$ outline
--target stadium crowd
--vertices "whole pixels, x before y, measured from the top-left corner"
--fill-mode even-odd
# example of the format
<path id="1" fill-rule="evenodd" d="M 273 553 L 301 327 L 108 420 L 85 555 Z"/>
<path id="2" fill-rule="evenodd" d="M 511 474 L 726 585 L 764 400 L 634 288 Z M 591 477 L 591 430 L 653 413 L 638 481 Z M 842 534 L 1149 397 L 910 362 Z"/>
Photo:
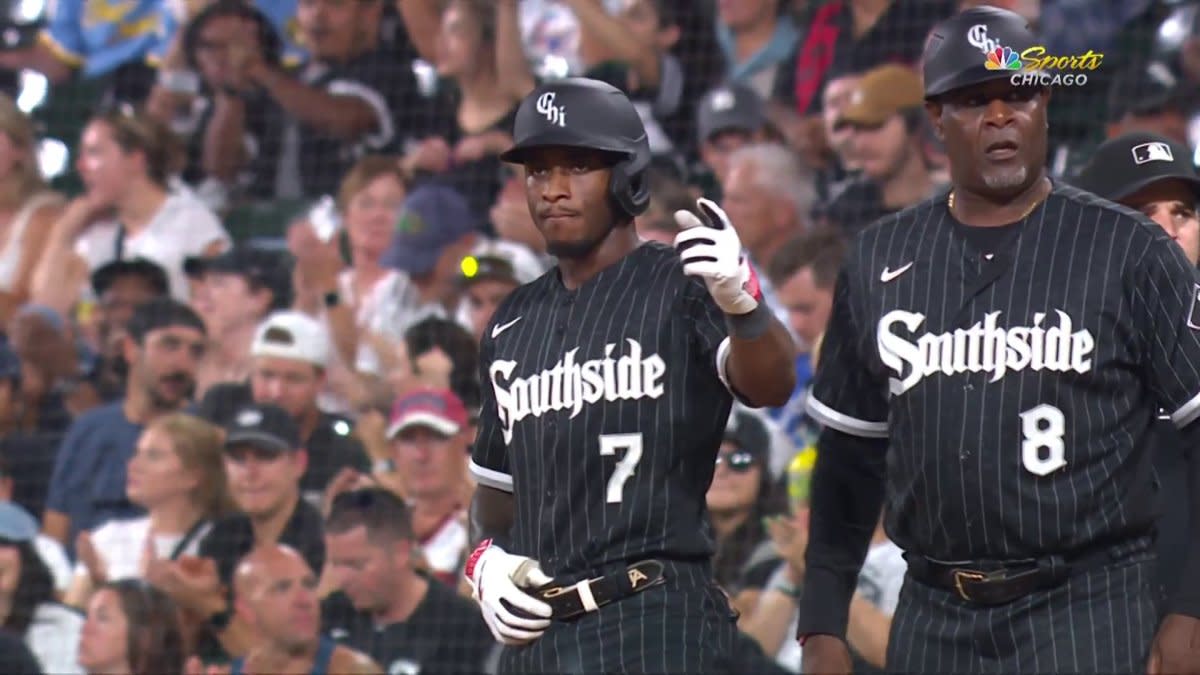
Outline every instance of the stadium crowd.
<path id="1" fill-rule="evenodd" d="M 291 661 L 298 645 L 317 644 L 331 672 L 489 673 L 498 650 L 462 580 L 472 482 L 466 468 L 481 394 L 477 344 L 493 312 L 511 290 L 546 273 L 553 264 L 527 210 L 520 172 L 496 158 L 509 145 L 516 104 L 542 80 L 573 74 L 605 80 L 627 92 L 643 118 L 654 154 L 651 209 L 635 221 L 642 238 L 670 243 L 679 229 L 672 215 L 706 195 L 725 207 L 764 285 L 765 296 L 797 340 L 797 388 L 789 404 L 771 411 L 734 407 L 708 495 L 714 574 L 738 610 L 746 672 L 800 672 L 796 598 L 805 581 L 806 501 L 818 429 L 803 410 L 840 263 L 858 229 L 946 189 L 946 159 L 926 119 L 918 61 L 929 27 L 973 1 L 924 0 L 58 0 L 27 39 L 0 52 L 0 70 L 44 75 L 51 100 L 40 109 L 21 104 L 18 77 L 0 100 L 0 599 L 0 673 L 190 672 L 244 658 L 247 672 L 306 672 L 313 664 Z M 1102 53 L 1085 86 L 1056 90 L 1049 161 L 1054 179 L 1073 181 L 1100 142 L 1137 131 L 1172 140 L 1192 173 L 1200 128 L 1200 3 L 1162 0 L 998 0 L 1035 23 L 1051 54 Z M 905 573 L 905 559 L 879 526 L 862 573 L 847 633 L 860 673 L 883 669 L 890 620 Z M 43 128 L 69 126 L 74 171 L 49 181 L 39 160 Z M 1200 245 L 1194 200 L 1161 219 L 1195 262 Z"/>

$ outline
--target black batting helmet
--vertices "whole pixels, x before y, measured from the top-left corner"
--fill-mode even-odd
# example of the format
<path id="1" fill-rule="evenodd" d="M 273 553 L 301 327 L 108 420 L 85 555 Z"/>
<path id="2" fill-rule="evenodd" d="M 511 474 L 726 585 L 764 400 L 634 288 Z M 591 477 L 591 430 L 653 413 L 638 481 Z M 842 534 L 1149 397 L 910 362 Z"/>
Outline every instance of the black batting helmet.
<path id="1" fill-rule="evenodd" d="M 926 99 L 934 98 L 950 91 L 999 79 L 1009 79 L 1021 69 L 1020 54 L 1038 43 L 1027 21 L 1014 12 L 990 6 L 981 6 L 966 10 L 937 24 L 927 39 L 923 56 L 923 74 Z"/>
<path id="2" fill-rule="evenodd" d="M 532 150 L 552 146 L 584 148 L 613 154 L 617 161 L 612 168 L 610 191 L 611 198 L 620 211 L 631 217 L 643 213 L 649 205 L 649 186 L 644 174 L 652 159 L 646 131 L 639 115 L 628 97 L 618 89 L 601 81 L 584 78 L 566 78 L 544 83 L 523 100 L 516 114 L 513 133 L 515 145 L 499 157 L 506 162 L 524 163 Z"/>

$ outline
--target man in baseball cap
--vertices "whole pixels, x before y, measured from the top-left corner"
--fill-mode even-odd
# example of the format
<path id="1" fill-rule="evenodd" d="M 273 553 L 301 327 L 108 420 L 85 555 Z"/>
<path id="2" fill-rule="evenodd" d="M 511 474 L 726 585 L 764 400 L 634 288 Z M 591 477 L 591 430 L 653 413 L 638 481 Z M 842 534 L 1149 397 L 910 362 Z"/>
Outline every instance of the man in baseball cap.
<path id="1" fill-rule="evenodd" d="M 1097 148 L 1074 182 L 1078 187 L 1110 200 L 1141 211 L 1158 224 L 1176 241 L 1194 265 L 1200 258 L 1200 223 L 1197 219 L 1196 207 L 1200 197 L 1200 179 L 1188 148 L 1166 137 L 1145 132 L 1134 132 L 1109 140 Z"/>
<path id="2" fill-rule="evenodd" d="M 216 385 L 206 394 L 201 405 L 202 415 L 220 424 L 228 424 L 228 414 L 243 404 L 268 404 L 277 406 L 292 417 L 308 456 L 307 469 L 302 478 L 301 487 L 306 498 L 316 502 L 334 476 L 342 469 L 348 467 L 361 471 L 370 471 L 370 464 L 363 446 L 352 434 L 352 423 L 346 418 L 323 411 L 319 406 L 319 397 L 326 384 L 326 372 L 332 357 L 331 339 L 325 324 L 301 312 L 288 310 L 273 313 L 257 326 L 249 351 L 250 361 L 248 382 Z"/>
<path id="3" fill-rule="evenodd" d="M 395 469 L 413 511 L 414 530 L 434 574 L 454 584 L 467 552 L 468 536 L 460 518 L 465 505 L 462 501 L 462 488 L 466 479 L 469 440 L 467 411 L 462 401 L 448 389 L 417 388 L 399 397 L 392 407 L 387 433 Z"/>
<path id="4" fill-rule="evenodd" d="M 503 241 L 488 241 L 476 246 L 474 250 L 461 260 L 459 282 L 462 292 L 456 319 L 471 331 L 476 340 L 480 340 L 496 309 L 515 288 L 539 277 L 544 271 L 536 256 L 523 246 Z"/>
<path id="5" fill-rule="evenodd" d="M 739 148 L 764 140 L 768 122 L 765 103 L 753 89 L 738 83 L 728 83 L 710 90 L 700 102 L 697 112 L 696 123 L 701 159 L 713 172 L 719 182 L 723 183 L 728 170 L 728 157 Z"/>
<path id="6" fill-rule="evenodd" d="M 443 304 L 452 299 L 456 290 L 457 262 L 475 246 L 478 236 L 476 227 L 478 220 L 473 214 L 466 199 L 456 190 L 445 185 L 429 184 L 417 188 L 409 194 L 399 215 L 391 243 L 381 258 L 381 264 L 406 274 L 419 291 L 420 299 L 426 305 Z M 413 307 L 413 313 L 417 312 L 422 307 Z"/>
<path id="7" fill-rule="evenodd" d="M 300 481 L 308 462 L 308 454 L 303 447 L 300 431 L 291 415 L 281 408 L 270 404 L 246 403 L 228 411 L 223 426 L 225 432 L 224 453 L 229 490 L 239 512 L 217 522 L 201 544 L 200 555 L 215 560 L 221 580 L 228 585 L 239 561 L 256 545 L 278 543 L 290 546 L 300 553 L 314 569 L 321 569 L 325 556 L 321 514 L 301 497 Z M 210 623 L 217 628 L 228 621 L 228 608 L 210 617 Z"/>
<path id="8" fill-rule="evenodd" d="M 271 311 L 290 307 L 293 298 L 290 261 L 286 252 L 265 249 L 239 243 L 218 256 L 210 258 L 187 258 L 183 268 L 190 278 L 197 281 L 191 304 L 204 319 L 214 345 L 202 366 L 198 379 L 202 393 L 216 383 L 239 380 L 245 377 L 249 371 L 248 350 L 256 327 Z"/>
<path id="9" fill-rule="evenodd" d="M 845 182 L 819 211 L 826 223 L 851 235 L 879 218 L 916 204 L 930 195 L 936 185 L 924 148 L 926 126 L 923 93 L 920 77 L 912 68 L 899 64 L 886 64 L 866 72 L 857 82 L 835 124 L 839 128 L 849 128 L 848 155 L 860 170 L 859 174 Z"/>

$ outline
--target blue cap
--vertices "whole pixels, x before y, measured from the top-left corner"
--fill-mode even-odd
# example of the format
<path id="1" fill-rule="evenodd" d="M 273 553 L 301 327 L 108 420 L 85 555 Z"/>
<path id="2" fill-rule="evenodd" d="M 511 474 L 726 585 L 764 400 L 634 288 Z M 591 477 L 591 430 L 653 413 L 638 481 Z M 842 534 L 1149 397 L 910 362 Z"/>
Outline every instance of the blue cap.
<path id="1" fill-rule="evenodd" d="M 33 541 L 36 537 L 39 531 L 37 520 L 23 508 L 12 502 L 0 502 L 0 540 L 11 542 L 24 542 Z"/>
<path id="2" fill-rule="evenodd" d="M 406 199 L 398 217 L 392 241 L 381 259 L 382 265 L 399 270 L 414 276 L 422 276 L 432 271 L 439 257 L 446 247 L 458 241 L 475 230 L 476 219 L 464 197 L 456 189 L 435 183 L 428 183 L 413 190 Z"/>

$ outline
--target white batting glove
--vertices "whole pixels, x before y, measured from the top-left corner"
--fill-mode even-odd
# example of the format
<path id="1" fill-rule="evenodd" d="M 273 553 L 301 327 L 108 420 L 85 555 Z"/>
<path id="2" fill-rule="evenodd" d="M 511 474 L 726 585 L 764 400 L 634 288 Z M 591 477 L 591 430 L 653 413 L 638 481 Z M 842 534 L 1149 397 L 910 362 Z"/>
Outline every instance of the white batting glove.
<path id="1" fill-rule="evenodd" d="M 542 635 L 550 624 L 552 609 L 548 604 L 523 591 L 522 588 L 534 589 L 549 583 L 553 580 L 541 570 L 538 562 L 527 557 L 507 553 L 489 539 L 480 543 L 467 562 L 465 574 L 471 585 L 474 599 L 479 603 L 483 618 L 496 640 L 506 645 L 520 645 L 533 641 Z M 505 603 L 530 614 L 533 618 L 518 616 Z"/>
<path id="2" fill-rule="evenodd" d="M 675 238 L 675 246 L 680 255 L 685 274 L 701 277 L 718 307 L 727 314 L 734 315 L 748 314 L 758 306 L 762 298 L 757 278 L 744 254 L 739 237 L 724 211 L 712 201 L 701 198 L 696 202 L 703 219 L 686 210 L 679 210 L 674 214 L 676 222 L 683 229 Z"/>

